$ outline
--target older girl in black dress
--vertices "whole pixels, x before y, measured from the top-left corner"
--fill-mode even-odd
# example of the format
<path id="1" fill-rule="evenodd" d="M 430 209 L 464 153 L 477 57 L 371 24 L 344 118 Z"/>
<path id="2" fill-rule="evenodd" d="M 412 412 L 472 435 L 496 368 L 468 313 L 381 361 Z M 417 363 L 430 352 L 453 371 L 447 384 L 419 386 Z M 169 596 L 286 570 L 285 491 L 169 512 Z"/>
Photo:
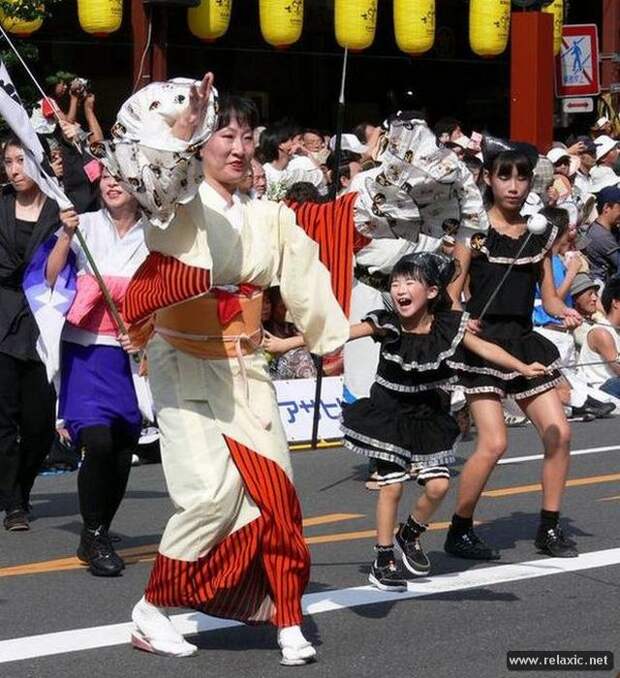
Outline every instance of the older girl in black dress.
<path id="1" fill-rule="evenodd" d="M 526 220 L 519 214 L 532 185 L 533 169 L 527 156 L 517 151 L 505 151 L 496 155 L 485 167 L 485 180 L 488 187 L 490 228 L 486 237 L 472 242 L 469 247 L 458 243 L 454 254 L 460 263 L 461 273 L 449 289 L 456 308 L 460 307 L 465 282 L 469 282 L 470 297 L 465 306 L 472 318 L 469 328 L 483 338 L 495 343 L 524 362 L 540 362 L 548 368 L 545 376 L 527 382 L 516 372 L 497 368 L 469 352 L 465 354 L 463 362 L 457 366 L 477 429 L 476 447 L 460 475 L 457 505 L 445 546 L 447 553 L 464 558 L 490 560 L 499 558 L 498 551 L 480 539 L 473 530 L 473 512 L 492 470 L 506 450 L 507 438 L 501 399 L 512 396 L 537 429 L 545 450 L 542 474 L 543 497 L 540 524 L 535 543 L 540 551 L 556 557 L 573 557 L 577 555 L 574 544 L 565 538 L 557 523 L 569 465 L 570 430 L 555 385 L 560 377 L 555 368 L 559 356 L 554 344 L 532 331 L 532 315 L 536 283 L 540 282 L 544 308 L 550 314 L 562 319 L 566 329 L 580 325 L 581 317 L 558 297 L 554 288 L 550 254 L 558 229 L 550 222 L 542 234 L 529 234 Z M 480 319 L 487 302 L 501 283 L 500 289 Z M 518 259 L 502 285 L 502 278 L 518 254 Z"/>

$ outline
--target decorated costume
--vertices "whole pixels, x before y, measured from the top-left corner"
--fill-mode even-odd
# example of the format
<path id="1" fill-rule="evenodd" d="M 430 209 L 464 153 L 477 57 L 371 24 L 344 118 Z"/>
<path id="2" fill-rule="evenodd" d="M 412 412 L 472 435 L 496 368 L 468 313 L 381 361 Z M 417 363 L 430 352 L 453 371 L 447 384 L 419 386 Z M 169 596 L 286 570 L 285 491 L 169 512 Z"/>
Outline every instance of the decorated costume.
<path id="1" fill-rule="evenodd" d="M 107 164 L 134 192 L 152 221 L 146 240 L 151 253 L 128 287 L 124 315 L 137 333 L 155 330 L 147 346 L 151 384 L 161 436 L 162 462 L 169 491 L 176 510 L 166 527 L 142 605 L 133 613 L 137 628 L 133 642 L 142 649 L 178 655 L 194 650 L 176 639 L 155 645 L 142 611 L 149 607 L 187 606 L 212 615 L 253 623 L 270 622 L 284 629 L 301 624 L 301 597 L 309 577 L 309 553 L 303 537 L 301 510 L 294 486 L 288 448 L 264 354 L 261 349 L 261 297 L 264 289 L 277 283 L 292 319 L 313 352 L 323 355 L 343 345 L 349 334 L 348 322 L 332 293 L 329 273 L 318 259 L 318 246 L 295 224 L 295 214 L 283 205 L 236 196 L 228 206 L 205 181 L 197 188 L 194 178 L 201 170 L 193 149 L 204 142 L 213 127 L 213 108 L 200 132 L 183 151 L 173 150 L 177 143 L 157 111 L 167 111 L 168 121 L 183 109 L 189 83 L 148 86 L 125 104 L 119 116 L 116 139 L 107 147 Z M 168 136 L 148 132 L 160 123 L 167 128 Z M 294 663 L 301 663 L 309 655 L 295 654 Z"/>
<path id="2" fill-rule="evenodd" d="M 73 238 L 66 264 L 51 289 L 45 278 L 47 260 L 57 240 L 55 235 L 37 251 L 26 275 L 26 292 L 41 332 L 38 348 L 45 361 L 49 379 L 59 382 L 58 414 L 75 445 L 82 449 L 82 462 L 78 476 L 78 492 L 84 525 L 78 555 L 96 576 L 115 576 L 123 569 L 122 560 L 114 551 L 107 533 L 124 495 L 130 471 L 132 454 L 138 443 L 143 414 L 152 420 L 152 405 L 148 388 L 143 377 L 138 376 L 138 366 L 117 341 L 119 329 L 106 304 L 103 295 L 80 243 Z M 108 211 L 103 209 L 80 216 L 80 230 L 116 305 L 121 307 L 131 277 L 147 257 L 143 222 L 139 221 L 121 238 Z"/>
<path id="3" fill-rule="evenodd" d="M 550 250 L 557 234 L 557 227 L 550 224 L 542 235 L 530 235 L 527 231 L 516 239 L 500 233 L 491 226 L 486 237 L 473 239 L 469 276 L 471 297 L 466 306 L 472 318 L 477 318 L 502 279 L 506 270 L 529 235 L 529 242 L 496 295 L 482 321 L 481 338 L 497 344 L 524 363 L 539 362 L 548 367 L 556 368 L 560 356 L 554 344 L 533 330 L 532 319 L 536 286 L 540 273 L 541 263 Z M 560 373 L 555 368 L 547 375 L 528 380 L 518 373 L 503 369 L 466 350 L 462 360 L 450 360 L 451 366 L 458 370 L 461 384 L 467 394 L 489 393 L 521 399 L 552 389 L 560 379 Z"/>
<path id="4" fill-rule="evenodd" d="M 461 344 L 469 314 L 455 311 L 438 312 L 435 316 L 429 334 L 404 333 L 397 314 L 382 310 L 369 313 L 364 319 L 386 333 L 375 337 L 380 344 L 379 365 L 369 398 L 362 398 L 343 408 L 342 425 L 345 447 L 378 460 L 379 485 L 405 481 L 413 474 L 422 485 L 431 478 L 449 477 L 448 466 L 455 462 L 453 448 L 459 434 L 458 424 L 450 415 L 450 398 L 446 390 L 457 380 L 448 362 L 462 353 Z"/>

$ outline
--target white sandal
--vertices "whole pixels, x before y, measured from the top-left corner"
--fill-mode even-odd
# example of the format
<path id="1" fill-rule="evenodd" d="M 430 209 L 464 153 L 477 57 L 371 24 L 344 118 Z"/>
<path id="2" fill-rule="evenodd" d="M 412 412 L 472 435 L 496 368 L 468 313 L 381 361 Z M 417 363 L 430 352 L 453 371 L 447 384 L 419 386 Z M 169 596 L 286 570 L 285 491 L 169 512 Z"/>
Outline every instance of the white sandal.
<path id="1" fill-rule="evenodd" d="M 280 663 L 286 666 L 298 666 L 307 664 L 316 660 L 316 650 L 309 641 L 305 639 L 299 626 L 292 626 L 278 629 L 278 644 L 281 648 L 282 656 Z"/>
<path id="2" fill-rule="evenodd" d="M 137 649 L 166 657 L 187 657 L 196 654 L 198 648 L 185 640 L 183 636 L 176 630 L 167 615 L 159 608 L 149 603 L 143 597 L 134 607 L 132 613 L 132 619 L 136 627 L 131 636 L 131 644 Z"/>

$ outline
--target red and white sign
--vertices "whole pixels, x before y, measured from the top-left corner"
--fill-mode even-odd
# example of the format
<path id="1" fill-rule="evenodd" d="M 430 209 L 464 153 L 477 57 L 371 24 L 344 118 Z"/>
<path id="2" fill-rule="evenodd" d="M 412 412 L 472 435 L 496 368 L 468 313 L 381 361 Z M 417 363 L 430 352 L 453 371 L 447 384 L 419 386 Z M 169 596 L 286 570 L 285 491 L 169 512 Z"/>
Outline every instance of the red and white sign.
<path id="1" fill-rule="evenodd" d="M 600 93 L 599 72 L 599 58 L 597 26 L 593 24 L 580 24 L 563 26 L 562 41 L 560 53 L 556 58 L 556 93 L 558 97 L 569 97 L 594 96 Z"/>
<path id="2" fill-rule="evenodd" d="M 576 97 L 574 98 L 564 98 L 562 102 L 562 110 L 567 113 L 586 113 L 593 112 L 594 108 L 594 102 L 592 98 L 588 97 Z"/>

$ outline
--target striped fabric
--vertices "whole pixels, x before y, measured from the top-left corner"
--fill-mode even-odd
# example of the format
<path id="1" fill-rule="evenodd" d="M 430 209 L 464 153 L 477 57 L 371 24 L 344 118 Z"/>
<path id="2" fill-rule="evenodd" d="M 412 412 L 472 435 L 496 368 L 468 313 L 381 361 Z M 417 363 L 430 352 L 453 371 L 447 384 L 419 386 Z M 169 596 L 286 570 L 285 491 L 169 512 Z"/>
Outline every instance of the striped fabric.
<path id="1" fill-rule="evenodd" d="M 209 291 L 210 283 L 210 272 L 205 269 L 189 266 L 172 257 L 156 252 L 152 252 L 134 275 L 126 293 L 123 306 L 123 316 L 128 324 L 139 323 L 147 319 L 156 311 L 182 301 L 196 297 Z"/>
<path id="2" fill-rule="evenodd" d="M 195 562 L 180 561 L 158 554 L 146 590 L 146 599 L 154 605 L 165 607 L 190 607 L 210 615 L 238 620 L 248 623 L 270 622 L 280 627 L 300 624 L 302 618 L 301 597 L 309 579 L 310 559 L 308 549 L 303 538 L 301 509 L 295 489 L 288 477 L 276 463 L 258 454 L 234 440 L 226 437 L 226 443 L 243 480 L 246 490 L 260 509 L 260 517 L 227 537 L 209 553 Z"/>
<path id="3" fill-rule="evenodd" d="M 350 193 L 327 203 L 292 203 L 288 206 L 295 211 L 298 225 L 303 228 L 307 235 L 318 243 L 320 248 L 320 260 L 330 272 L 334 294 L 346 315 L 349 315 L 352 285 L 353 254 L 361 249 L 370 241 L 356 231 L 353 219 L 353 210 L 357 193 Z"/>

